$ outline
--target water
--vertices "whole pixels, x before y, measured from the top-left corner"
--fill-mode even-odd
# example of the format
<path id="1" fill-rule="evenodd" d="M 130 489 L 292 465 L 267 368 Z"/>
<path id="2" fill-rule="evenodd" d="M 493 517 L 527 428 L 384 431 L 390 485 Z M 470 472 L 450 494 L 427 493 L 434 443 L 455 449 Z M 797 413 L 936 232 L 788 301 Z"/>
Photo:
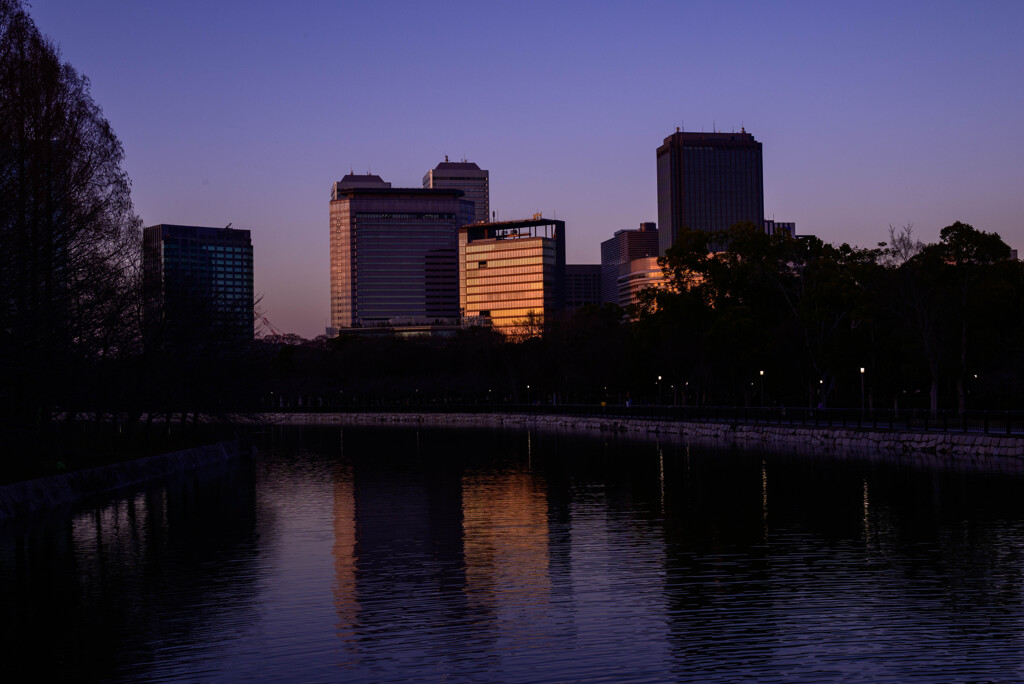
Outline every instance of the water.
<path id="1" fill-rule="evenodd" d="M 1018 472 L 976 473 L 849 459 L 696 448 L 678 442 L 516 431 L 378 429 L 304 429 L 266 432 L 254 462 L 191 476 L 77 513 L 0 529 L 1 651 L 9 662 L 33 662 L 35 678 L 150 681 L 314 681 L 623 682 L 1008 681 L 1024 679 L 1024 477 Z"/>

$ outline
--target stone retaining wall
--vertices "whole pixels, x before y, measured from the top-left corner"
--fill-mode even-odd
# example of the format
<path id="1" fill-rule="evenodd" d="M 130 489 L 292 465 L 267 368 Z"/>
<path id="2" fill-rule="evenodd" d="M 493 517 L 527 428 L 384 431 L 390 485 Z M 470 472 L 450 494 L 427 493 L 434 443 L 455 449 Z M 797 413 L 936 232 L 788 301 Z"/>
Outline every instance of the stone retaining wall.
<path id="1" fill-rule="evenodd" d="M 838 428 L 813 428 L 800 426 L 686 422 L 642 419 L 513 414 L 373 413 L 273 413 L 263 415 L 264 422 L 274 424 L 297 425 L 364 425 L 405 424 L 439 426 L 522 427 L 644 434 L 668 434 L 705 444 L 751 444 L 787 448 L 791 447 L 835 454 L 875 452 L 890 454 L 926 454 L 943 456 L 955 461 L 975 461 L 988 463 L 995 459 L 1024 460 L 1024 438 L 968 433 L 874 431 L 870 429 Z"/>
<path id="2" fill-rule="evenodd" d="M 177 451 L 100 467 L 0 486 L 0 520 L 38 511 L 72 504 L 88 497 L 133 487 L 177 473 L 228 461 L 238 457 L 243 451 L 243 445 L 236 440 Z"/>

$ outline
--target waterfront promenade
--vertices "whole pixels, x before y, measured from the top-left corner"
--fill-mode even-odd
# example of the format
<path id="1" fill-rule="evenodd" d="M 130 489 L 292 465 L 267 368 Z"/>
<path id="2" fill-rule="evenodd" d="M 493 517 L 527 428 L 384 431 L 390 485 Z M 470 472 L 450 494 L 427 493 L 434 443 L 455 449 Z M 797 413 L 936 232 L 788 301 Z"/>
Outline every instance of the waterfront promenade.
<path id="1" fill-rule="evenodd" d="M 995 467 L 1024 465 L 1024 431 L 1020 427 L 1021 416 L 1013 414 L 963 415 L 955 423 L 951 417 L 873 412 L 870 416 L 839 410 L 810 412 L 802 409 L 774 409 L 651 407 L 533 406 L 504 411 L 483 406 L 461 407 L 456 410 L 406 406 L 352 411 L 288 411 L 259 414 L 260 423 L 291 425 L 399 425 L 550 428 L 647 435 L 674 435 L 703 444 L 759 445 L 841 455 L 850 452 L 915 455 L 955 460 L 964 465 Z"/>

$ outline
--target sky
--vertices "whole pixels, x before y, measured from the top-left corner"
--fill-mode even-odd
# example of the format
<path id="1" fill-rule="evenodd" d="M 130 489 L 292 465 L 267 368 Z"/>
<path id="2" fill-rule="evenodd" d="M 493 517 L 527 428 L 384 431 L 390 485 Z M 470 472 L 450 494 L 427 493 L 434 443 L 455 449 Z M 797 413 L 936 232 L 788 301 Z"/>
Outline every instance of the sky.
<path id="1" fill-rule="evenodd" d="M 378 174 L 397 187 L 421 187 L 423 174 L 445 158 L 467 159 L 490 171 L 491 207 L 503 221 L 538 213 L 566 221 L 568 263 L 600 263 L 599 243 L 620 230 L 657 220 L 655 149 L 679 126 L 685 131 L 747 131 L 763 144 L 765 214 L 829 242 L 871 246 L 887 239 L 890 226 L 912 225 L 915 238 L 935 243 L 941 228 L 959 220 L 993 233 L 1024 254 L 1024 102 L 1024 2 L 601 2 L 398 2 L 261 2 L 98 0 L 31 0 L 30 14 L 67 61 L 92 81 L 92 94 L 124 145 L 135 208 L 145 225 L 168 223 L 249 229 L 253 241 L 255 289 L 274 328 L 310 337 L 323 333 L 329 317 L 328 211 L 331 184 L 349 172 Z"/>

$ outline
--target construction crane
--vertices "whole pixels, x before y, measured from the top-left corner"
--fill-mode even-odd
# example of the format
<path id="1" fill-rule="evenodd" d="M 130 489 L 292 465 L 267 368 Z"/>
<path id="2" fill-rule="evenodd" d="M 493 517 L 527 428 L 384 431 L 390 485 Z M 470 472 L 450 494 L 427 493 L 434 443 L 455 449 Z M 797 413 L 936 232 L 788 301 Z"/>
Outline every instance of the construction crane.
<path id="1" fill-rule="evenodd" d="M 278 336 L 282 336 L 285 334 L 282 331 L 276 328 L 264 314 L 257 317 L 257 337 Z"/>

